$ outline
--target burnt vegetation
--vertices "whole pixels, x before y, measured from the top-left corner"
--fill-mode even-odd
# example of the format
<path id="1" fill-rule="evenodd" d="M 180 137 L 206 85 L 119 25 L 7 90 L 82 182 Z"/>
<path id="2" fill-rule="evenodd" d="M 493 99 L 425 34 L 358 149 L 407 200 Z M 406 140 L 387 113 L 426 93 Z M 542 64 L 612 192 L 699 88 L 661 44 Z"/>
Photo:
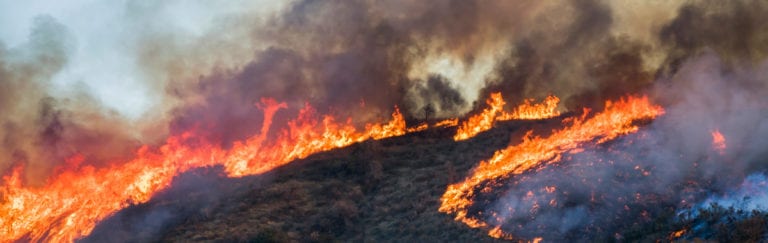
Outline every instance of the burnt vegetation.
<path id="1" fill-rule="evenodd" d="M 447 185 L 461 181 L 474 166 L 508 144 L 520 142 L 526 131 L 533 129 L 537 135 L 546 136 L 552 129 L 560 126 L 561 118 L 540 121 L 514 121 L 497 123 L 495 128 L 466 141 L 455 142 L 451 139 L 455 128 L 439 128 L 377 141 L 371 140 L 341 149 L 313 155 L 262 175 L 234 179 L 225 177 L 218 168 L 201 169 L 177 177 L 172 188 L 145 204 L 133 206 L 102 222 L 84 242 L 95 242 L 118 238 L 128 241 L 287 242 L 314 242 L 383 241 L 397 242 L 438 241 L 487 242 L 502 241 L 487 236 L 484 230 L 472 229 L 437 210 Z M 489 215 L 509 206 L 511 196 L 519 193 L 518 202 L 541 202 L 539 209 L 519 213 L 502 224 L 503 229 L 522 240 L 538 237 L 558 241 L 656 241 L 687 240 L 754 241 L 762 239 L 768 229 L 766 213 L 714 206 L 695 215 L 678 215 L 680 199 L 702 199 L 723 182 L 683 178 L 662 191 L 652 187 L 656 181 L 662 179 L 664 170 L 651 163 L 645 164 L 648 154 L 643 152 L 627 153 L 642 135 L 632 136 L 604 144 L 584 147 L 588 151 L 565 156 L 561 162 L 497 181 L 490 192 L 481 193 L 482 188 L 477 188 L 476 203 L 470 213 Z M 528 190 L 545 197 L 524 198 Z M 677 230 L 687 230 L 680 238 L 670 236 Z M 548 195 L 545 186 L 557 187 Z M 557 224 L 548 224 L 542 220 L 559 220 Z M 547 205 L 551 198 L 558 199 L 555 204 Z"/>
<path id="2" fill-rule="evenodd" d="M 173 186 L 146 204 L 133 206 L 106 220 L 84 241 L 91 242 L 120 238 L 129 241 L 190 241 L 283 242 L 377 241 L 433 241 L 496 242 L 483 231 L 471 229 L 453 220 L 453 216 L 438 212 L 440 198 L 448 184 L 462 180 L 475 164 L 511 142 L 518 142 L 526 131 L 536 128 L 546 132 L 560 121 L 556 119 L 545 121 L 516 121 L 500 123 L 494 132 L 484 133 L 464 142 L 453 142 L 452 137 L 456 128 L 438 128 L 377 141 L 371 140 L 345 148 L 318 154 L 294 162 L 263 175 L 233 179 L 227 178 L 216 168 L 193 171 L 175 179 Z"/>

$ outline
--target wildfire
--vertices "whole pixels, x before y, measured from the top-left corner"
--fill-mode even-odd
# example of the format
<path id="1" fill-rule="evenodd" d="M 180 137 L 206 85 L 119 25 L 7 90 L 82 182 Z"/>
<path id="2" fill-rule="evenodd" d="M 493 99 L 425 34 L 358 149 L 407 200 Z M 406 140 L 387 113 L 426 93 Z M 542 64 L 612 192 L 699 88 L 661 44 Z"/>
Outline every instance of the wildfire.
<path id="1" fill-rule="evenodd" d="M 712 145 L 715 150 L 721 154 L 724 154 L 726 147 L 726 140 L 722 133 L 721 134 L 719 130 L 713 130 L 711 133 L 713 139 L 712 141 Z"/>
<path id="2" fill-rule="evenodd" d="M 458 183 L 449 185 L 446 191 L 441 198 L 440 212 L 455 214 L 455 220 L 460 221 L 473 228 L 487 228 L 490 236 L 508 236 L 503 233 L 498 225 L 493 226 L 469 215 L 468 212 L 479 186 L 485 182 L 494 182 L 499 179 L 507 178 L 524 172 L 536 166 L 558 162 L 564 152 L 578 152 L 580 144 L 595 141 L 600 144 L 621 135 L 637 131 L 638 127 L 633 122 L 643 119 L 651 119 L 664 113 L 661 107 L 651 104 L 647 97 L 629 97 L 615 102 L 606 102 L 605 110 L 587 119 L 588 110 L 580 117 L 569 119 L 565 119 L 572 124 L 563 130 L 555 131 L 547 138 L 532 136 L 532 131 L 528 132 L 521 143 L 496 152 L 489 160 L 480 162 L 469 177 Z M 499 98 L 488 101 L 502 101 L 498 95 L 491 98 Z M 484 187 L 482 191 L 490 191 L 491 187 Z M 480 123 L 481 127 L 487 125 Z M 469 126 L 463 123 L 463 127 Z"/>
<path id="3" fill-rule="evenodd" d="M 686 229 L 682 229 L 677 231 L 676 231 L 671 234 L 669 238 L 672 240 L 679 238 L 686 233 L 687 230 Z"/>
<path id="4" fill-rule="evenodd" d="M 454 118 L 452 119 L 448 119 L 438 122 L 433 126 L 437 127 L 450 127 L 457 126 L 458 124 L 458 118 Z"/>
<path id="5" fill-rule="evenodd" d="M 396 106 L 391 119 L 387 124 L 368 124 L 363 131 L 358 131 L 348 119 L 345 123 L 336 121 L 332 116 L 317 116 L 314 109 L 308 105 L 300 111 L 298 117 L 288 123 L 286 128 L 278 132 L 275 139 L 267 139 L 274 114 L 288 105 L 269 99 L 263 99 L 258 106 L 264 113 L 264 121 L 259 134 L 237 143 L 230 149 L 226 150 L 201 139 L 192 132 L 188 132 L 168 138 L 165 144 L 155 150 L 145 146 L 137 150 L 135 159 L 106 168 L 95 168 L 91 166 L 83 166 L 79 169 L 65 170 L 51 177 L 44 187 L 26 187 L 22 181 L 22 167 L 16 167 L 10 174 L 3 177 L 4 184 L 0 188 L 0 241 L 31 241 L 70 242 L 91 232 L 97 223 L 117 211 L 131 205 L 146 202 L 155 194 L 169 186 L 174 176 L 194 168 L 222 165 L 229 176 L 243 176 L 263 173 L 295 160 L 315 153 L 345 146 L 369 139 L 379 139 L 406 134 L 406 123 Z M 75 164 L 83 161 L 82 156 L 76 156 L 71 159 Z"/>
<path id="6" fill-rule="evenodd" d="M 414 127 L 410 127 L 406 129 L 406 132 L 409 133 L 423 131 L 427 129 L 428 129 L 429 125 L 425 122 L 426 123 L 422 123 Z"/>
<path id="7" fill-rule="evenodd" d="M 458 127 L 454 140 L 456 141 L 463 140 L 473 137 L 479 133 L 490 129 L 495 121 L 497 115 L 502 109 L 505 103 L 500 93 L 496 92 L 491 94 L 491 97 L 485 102 L 489 107 L 485 108 L 481 113 L 470 117 Z"/>
<path id="8" fill-rule="evenodd" d="M 503 121 L 507 120 L 520 119 L 526 119 L 530 120 L 539 119 L 544 119 L 558 116 L 561 114 L 557 109 L 560 100 L 557 96 L 550 95 L 545 98 L 543 102 L 538 104 L 533 104 L 533 99 L 526 99 L 523 104 L 520 105 L 510 113 L 504 112 L 496 119 Z"/>
<path id="9" fill-rule="evenodd" d="M 514 239 L 510 234 L 506 233 L 501 230 L 500 226 L 496 226 L 498 227 L 495 227 L 489 231 L 488 235 L 494 238 L 505 239 L 509 240 L 513 240 Z"/>
<path id="10" fill-rule="evenodd" d="M 549 95 L 541 104 L 534 104 L 532 99 L 526 99 L 524 103 L 515 108 L 512 112 L 507 112 L 503 110 L 505 103 L 500 93 L 491 93 L 491 97 L 485 102 L 488 106 L 479 114 L 472 116 L 460 125 L 454 138 L 455 142 L 473 137 L 481 132 L 486 131 L 492 128 L 494 122 L 497 120 L 503 121 L 517 119 L 544 119 L 559 116 L 560 112 L 556 110 L 560 100 L 555 96 Z"/>

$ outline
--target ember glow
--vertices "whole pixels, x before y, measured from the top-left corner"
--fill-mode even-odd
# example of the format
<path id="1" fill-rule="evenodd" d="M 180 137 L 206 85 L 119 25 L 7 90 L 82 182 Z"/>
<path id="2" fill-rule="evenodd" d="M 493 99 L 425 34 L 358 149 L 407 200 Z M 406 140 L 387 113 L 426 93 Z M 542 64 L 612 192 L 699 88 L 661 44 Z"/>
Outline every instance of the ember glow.
<path id="1" fill-rule="evenodd" d="M 553 95 L 547 96 L 543 102 L 538 104 L 533 103 L 533 99 L 526 99 L 524 103 L 515 108 L 510 112 L 503 111 L 506 103 L 499 92 L 491 93 L 490 98 L 486 100 L 487 107 L 480 113 L 470 117 L 460 125 L 454 137 L 455 141 L 465 140 L 475 136 L 480 133 L 491 129 L 495 121 L 518 120 L 528 120 L 552 118 L 561 115 L 557 109 L 560 99 Z"/>
<path id="2" fill-rule="evenodd" d="M 136 152 L 136 158 L 116 166 L 105 168 L 96 168 L 85 166 L 76 170 L 66 170 L 50 179 L 46 185 L 39 187 L 24 186 L 21 177 L 24 167 L 17 167 L 10 175 L 3 177 L 2 200 L 0 207 L 0 232 L 4 241 L 22 240 L 27 241 L 68 242 L 89 234 L 98 222 L 116 211 L 134 204 L 146 202 L 155 194 L 169 186 L 174 176 L 194 168 L 222 165 L 229 176 L 240 176 L 260 174 L 295 160 L 319 152 L 342 147 L 369 139 L 381 139 L 405 134 L 406 126 L 402 115 L 396 107 L 389 122 L 382 124 L 370 124 L 362 131 L 357 130 L 350 122 L 337 122 L 333 116 L 319 116 L 311 106 L 307 105 L 299 113 L 297 118 L 288 122 L 288 128 L 279 131 L 276 139 L 268 139 L 274 114 L 288 105 L 271 99 L 263 99 L 258 107 L 264 111 L 264 121 L 260 133 L 244 141 L 235 143 L 231 149 L 222 149 L 198 138 L 193 131 L 168 138 L 164 145 L 156 149 L 145 146 Z M 71 158 L 69 163 L 80 163 L 84 158 L 78 156 Z M 194 145 L 187 144 L 193 141 Z"/>
<path id="3" fill-rule="evenodd" d="M 719 130 L 715 130 L 711 132 L 712 138 L 712 145 L 715 150 L 721 154 L 725 153 L 726 147 L 726 140 L 722 133 L 721 134 Z"/>
<path id="4" fill-rule="evenodd" d="M 406 131 L 409 133 L 423 131 L 429 128 L 429 125 L 426 123 L 422 123 L 416 126 L 407 128 Z"/>
<path id="5" fill-rule="evenodd" d="M 528 133 L 521 143 L 496 152 L 493 157 L 486 161 L 482 161 L 478 166 L 473 169 L 471 175 L 461 182 L 449 186 L 441 198 L 441 204 L 439 211 L 455 215 L 455 220 L 460 221 L 473 228 L 488 228 L 490 236 L 496 237 L 506 235 L 501 232 L 498 225 L 491 225 L 468 214 L 468 209 L 472 205 L 476 190 L 492 190 L 492 188 L 477 188 L 481 183 L 492 182 L 499 179 L 512 177 L 538 166 L 543 166 L 558 162 L 564 152 L 577 152 L 581 144 L 589 142 L 603 143 L 624 134 L 635 132 L 640 128 L 633 122 L 646 119 L 652 119 L 664 113 L 662 108 L 651 103 L 647 97 L 630 97 L 614 102 L 606 102 L 605 110 L 589 118 L 586 109 L 582 116 L 578 118 L 568 119 L 570 126 L 561 130 L 555 131 L 547 138 L 532 136 L 532 131 Z"/>

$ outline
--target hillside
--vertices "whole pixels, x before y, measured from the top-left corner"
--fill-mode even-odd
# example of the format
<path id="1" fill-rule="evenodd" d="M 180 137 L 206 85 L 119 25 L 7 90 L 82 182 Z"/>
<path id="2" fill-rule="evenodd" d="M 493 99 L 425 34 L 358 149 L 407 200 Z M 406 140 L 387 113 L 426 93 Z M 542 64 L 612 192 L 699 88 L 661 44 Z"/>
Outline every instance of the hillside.
<path id="1" fill-rule="evenodd" d="M 453 220 L 453 216 L 438 212 L 441 197 L 449 184 L 462 180 L 478 162 L 490 158 L 496 150 L 519 142 L 529 129 L 542 136 L 559 127 L 566 115 L 557 118 L 535 121 L 522 120 L 499 122 L 492 129 L 466 141 L 455 142 L 452 138 L 456 128 L 438 128 L 382 140 L 371 140 L 298 160 L 263 175 L 227 179 L 220 167 L 204 168 L 177 176 L 171 188 L 161 193 L 147 203 L 133 206 L 119 212 L 98 225 L 92 234 L 81 242 L 191 241 L 220 242 L 485 242 L 503 241 L 486 236 L 487 231 L 471 228 Z M 768 214 L 759 211 L 749 212 L 737 208 L 714 206 L 683 218 L 676 218 L 680 201 L 701 201 L 720 183 L 736 185 L 736 180 L 725 178 L 718 181 L 683 178 L 665 188 L 654 186 L 666 178 L 667 169 L 654 164 L 652 154 L 637 145 L 645 136 L 641 133 L 601 145 L 587 145 L 582 152 L 565 156 L 556 166 L 540 167 L 518 176 L 501 180 L 492 191 L 478 193 L 471 214 L 504 213 L 497 202 L 504 201 L 513 205 L 533 205 L 530 212 L 522 212 L 503 225 L 522 240 L 542 236 L 549 241 L 667 241 L 675 239 L 715 239 L 723 241 L 757 241 L 766 233 Z"/>
<path id="2" fill-rule="evenodd" d="M 220 169 L 214 168 L 199 170 L 177 177 L 171 189 L 162 193 L 148 203 L 131 207 L 102 222 L 84 242 L 120 239 L 147 241 L 157 240 L 168 241 L 423 241 L 493 241 L 484 231 L 471 229 L 453 220 L 452 216 L 438 212 L 439 199 L 448 184 L 462 179 L 477 162 L 488 158 L 497 150 L 522 137 L 527 130 L 547 131 L 561 122 L 559 118 L 542 121 L 514 121 L 499 123 L 493 130 L 466 141 L 454 142 L 452 138 L 455 128 L 439 128 L 378 141 L 373 140 L 299 160 L 264 175 L 232 179 L 220 176 Z"/>

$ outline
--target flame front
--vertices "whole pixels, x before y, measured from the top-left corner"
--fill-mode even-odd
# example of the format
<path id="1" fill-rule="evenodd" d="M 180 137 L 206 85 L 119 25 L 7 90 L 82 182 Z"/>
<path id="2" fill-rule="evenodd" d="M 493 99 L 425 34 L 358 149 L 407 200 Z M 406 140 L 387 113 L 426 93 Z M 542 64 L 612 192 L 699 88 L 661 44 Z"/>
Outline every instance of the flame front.
<path id="1" fill-rule="evenodd" d="M 536 104 L 533 103 L 533 99 L 526 99 L 523 104 L 520 105 L 511 112 L 512 113 L 503 112 L 497 119 L 502 121 L 515 119 L 520 120 L 527 120 L 544 119 L 559 116 L 560 112 L 557 110 L 560 100 L 557 96 L 549 95 L 544 100 L 542 103 Z"/>
<path id="2" fill-rule="evenodd" d="M 493 226 L 469 215 L 468 211 L 473 202 L 476 191 L 481 184 L 485 182 L 493 183 L 499 179 L 506 178 L 522 173 L 536 166 L 558 162 L 562 153 L 568 151 L 577 152 L 580 144 L 592 141 L 600 143 L 613 139 L 620 135 L 634 132 L 639 129 L 633 122 L 643 119 L 652 119 L 664 113 L 663 108 L 651 104 L 647 97 L 630 97 L 614 103 L 606 101 L 606 107 L 604 111 L 595 115 L 591 119 L 586 119 L 587 109 L 581 118 L 566 119 L 572 123 L 570 127 L 554 132 L 548 138 L 532 137 L 532 131 L 528 132 L 521 143 L 496 152 L 488 161 L 483 161 L 473 170 L 471 175 L 460 182 L 449 186 L 441 198 L 440 212 L 455 214 L 455 220 L 460 221 L 474 228 L 487 228 L 490 236 L 508 236 L 503 233 L 498 225 Z M 490 186 L 481 190 L 491 190 Z"/>
<path id="3" fill-rule="evenodd" d="M 560 112 L 557 109 L 560 100 L 555 96 L 551 95 L 545 98 L 544 103 L 534 104 L 532 99 L 526 99 L 524 103 L 515 108 L 512 112 L 507 112 L 502 109 L 506 103 L 499 92 L 491 93 L 491 97 L 485 103 L 489 106 L 480 113 L 471 117 L 460 125 L 454 137 L 455 141 L 465 140 L 475 136 L 480 133 L 491 129 L 495 121 L 518 120 L 523 120 L 544 119 L 559 116 Z"/>
<path id="4" fill-rule="evenodd" d="M 165 144 L 155 150 L 145 146 L 137 150 L 135 159 L 107 168 L 97 168 L 86 166 L 76 170 L 66 170 L 54 176 L 43 187 L 26 187 L 22 182 L 21 176 L 23 168 L 17 167 L 8 175 L 3 177 L 4 184 L 0 189 L 0 241 L 34 241 L 69 242 L 89 234 L 99 221 L 128 206 L 149 201 L 154 194 L 170 185 L 174 176 L 194 168 L 222 165 L 229 176 L 243 176 L 263 173 L 292 161 L 315 153 L 345 146 L 369 139 L 379 139 L 406 134 L 406 125 L 403 117 L 396 106 L 391 119 L 387 124 L 369 124 L 364 131 L 358 131 L 348 119 L 346 123 L 339 123 L 333 116 L 324 116 L 318 120 L 313 108 L 308 105 L 300 111 L 297 118 L 289 122 L 287 127 L 279 132 L 276 139 L 267 139 L 274 114 L 280 109 L 287 107 L 285 103 L 279 103 L 271 99 L 263 99 L 259 106 L 264 112 L 264 120 L 260 133 L 225 150 L 199 138 L 190 132 L 168 138 Z M 84 158 L 77 156 L 72 158 L 73 163 L 81 162 Z"/>

